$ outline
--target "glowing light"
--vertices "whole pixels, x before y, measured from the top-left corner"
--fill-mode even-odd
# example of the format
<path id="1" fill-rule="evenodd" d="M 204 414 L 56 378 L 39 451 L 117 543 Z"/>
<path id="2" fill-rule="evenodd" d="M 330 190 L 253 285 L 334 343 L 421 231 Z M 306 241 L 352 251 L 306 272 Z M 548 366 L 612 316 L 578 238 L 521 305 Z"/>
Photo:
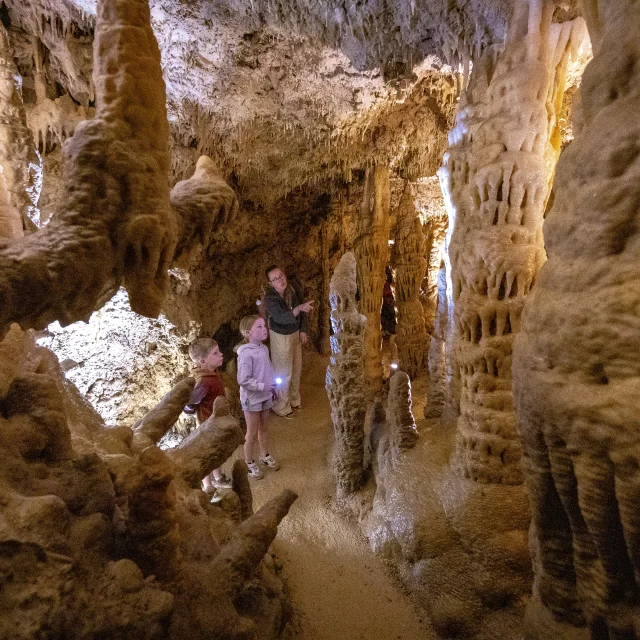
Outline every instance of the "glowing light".
<path id="1" fill-rule="evenodd" d="M 391 246 L 395 244 L 395 241 L 393 240 L 388 240 L 388 245 Z"/>
<path id="2" fill-rule="evenodd" d="M 282 379 L 279 377 L 278 376 L 275 380 L 276 384 L 279 385 L 282 383 Z"/>
<path id="3" fill-rule="evenodd" d="M 398 369 L 398 364 L 396 363 L 391 363 L 391 368 L 395 370 L 396 369 Z"/>

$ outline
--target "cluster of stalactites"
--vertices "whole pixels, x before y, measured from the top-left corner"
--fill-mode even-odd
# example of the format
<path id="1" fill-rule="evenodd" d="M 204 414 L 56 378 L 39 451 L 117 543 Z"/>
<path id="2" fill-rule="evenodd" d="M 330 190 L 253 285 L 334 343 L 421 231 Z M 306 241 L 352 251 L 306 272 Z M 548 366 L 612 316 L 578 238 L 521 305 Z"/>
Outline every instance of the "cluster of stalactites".
<path id="1" fill-rule="evenodd" d="M 344 254 L 335 269 L 330 284 L 331 321 L 333 332 L 331 339 L 331 357 L 326 376 L 326 388 L 331 408 L 331 414 L 336 441 L 334 467 L 339 497 L 356 491 L 362 485 L 364 469 L 364 422 L 367 404 L 365 395 L 363 357 L 365 327 L 368 320 L 358 312 L 356 300 L 356 261 L 354 255 L 349 252 Z"/>
<path id="2" fill-rule="evenodd" d="M 521 483 L 520 457 L 511 392 L 511 355 L 513 335 L 518 331 L 523 303 L 545 258 L 542 240 L 543 215 L 558 150 L 551 144 L 564 85 L 567 61 L 572 45 L 572 34 L 584 32 L 576 24 L 552 25 L 553 3 L 547 0 L 518 1 L 503 55 L 490 50 L 475 68 L 473 79 L 463 99 L 456 128 L 452 133 L 441 176 L 447 203 L 455 223 L 450 245 L 455 325 L 455 354 L 461 377 L 460 415 L 457 432 L 457 452 L 462 471 L 467 476 L 481 482 Z"/>
<path id="3" fill-rule="evenodd" d="M 384 285 L 386 279 L 385 268 L 389 260 L 388 242 L 389 238 L 390 196 L 389 171 L 386 167 L 374 166 L 366 169 L 364 193 L 358 221 L 358 236 L 354 244 L 354 251 L 357 261 L 357 279 L 361 311 L 367 319 L 364 341 L 364 371 L 366 392 L 372 398 L 381 390 L 383 370 L 381 355 L 382 335 L 380 317 Z"/>
<path id="4" fill-rule="evenodd" d="M 427 338 L 423 313 L 423 307 L 420 300 L 420 289 L 427 266 L 425 255 L 426 242 L 421 223 L 414 205 L 410 184 L 407 182 L 396 212 L 396 232 L 394 248 L 395 278 L 395 299 L 397 310 L 397 320 L 396 335 L 400 367 L 412 380 L 424 369 L 427 353 Z"/>

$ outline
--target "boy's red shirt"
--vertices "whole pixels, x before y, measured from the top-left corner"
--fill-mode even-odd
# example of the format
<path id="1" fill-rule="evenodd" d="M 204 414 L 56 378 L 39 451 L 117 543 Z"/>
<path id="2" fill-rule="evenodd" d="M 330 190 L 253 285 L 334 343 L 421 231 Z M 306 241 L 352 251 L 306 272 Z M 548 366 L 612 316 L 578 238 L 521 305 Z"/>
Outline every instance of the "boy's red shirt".
<path id="1" fill-rule="evenodd" d="M 214 399 L 220 396 L 224 396 L 225 392 L 221 377 L 218 372 L 200 368 L 196 368 L 193 372 L 193 375 L 196 379 L 196 383 L 188 403 L 185 408 L 185 412 L 191 414 L 195 413 L 199 424 L 203 423 L 212 415 Z"/>

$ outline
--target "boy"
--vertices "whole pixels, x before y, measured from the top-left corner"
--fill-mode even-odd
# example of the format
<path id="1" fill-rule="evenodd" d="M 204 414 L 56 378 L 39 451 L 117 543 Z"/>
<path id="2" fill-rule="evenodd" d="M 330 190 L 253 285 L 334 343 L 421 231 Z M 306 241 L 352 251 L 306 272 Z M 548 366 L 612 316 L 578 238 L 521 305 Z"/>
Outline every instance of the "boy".
<path id="1" fill-rule="evenodd" d="M 216 342 L 209 338 L 201 338 L 194 341 L 189 347 L 189 355 L 195 366 L 193 373 L 196 383 L 188 403 L 184 410 L 188 414 L 195 414 L 198 426 L 204 423 L 211 415 L 213 411 L 213 404 L 216 397 L 225 395 L 224 387 L 220 376 L 217 370 L 223 363 L 223 356 Z M 208 495 L 215 496 L 216 492 L 215 487 L 226 488 L 231 487 L 231 480 L 219 469 L 215 469 L 210 476 L 206 476 L 203 480 L 203 488 Z"/>

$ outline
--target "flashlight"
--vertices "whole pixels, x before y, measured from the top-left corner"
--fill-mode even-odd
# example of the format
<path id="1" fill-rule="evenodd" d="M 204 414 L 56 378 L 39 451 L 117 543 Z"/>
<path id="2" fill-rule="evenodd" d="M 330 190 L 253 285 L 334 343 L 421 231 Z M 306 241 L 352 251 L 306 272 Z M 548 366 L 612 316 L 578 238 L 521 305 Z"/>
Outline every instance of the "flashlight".
<path id="1" fill-rule="evenodd" d="M 275 381 L 276 385 L 280 385 L 282 383 L 282 379 L 280 377 L 277 377 L 276 379 L 275 377 Z"/>

